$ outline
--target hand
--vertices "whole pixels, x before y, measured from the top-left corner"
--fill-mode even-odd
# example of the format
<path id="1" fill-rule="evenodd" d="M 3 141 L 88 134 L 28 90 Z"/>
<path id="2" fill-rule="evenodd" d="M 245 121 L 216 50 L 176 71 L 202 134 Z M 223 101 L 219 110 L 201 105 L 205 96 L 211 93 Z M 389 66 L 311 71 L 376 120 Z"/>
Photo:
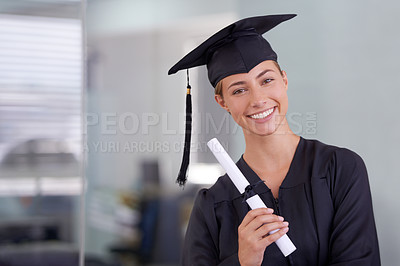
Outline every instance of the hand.
<path id="1" fill-rule="evenodd" d="M 241 266 L 255 266 L 261 265 L 266 247 L 277 240 L 286 233 L 288 232 L 288 222 L 284 222 L 284 218 L 273 214 L 274 209 L 264 208 L 260 208 L 249 211 L 238 228 L 238 240 L 239 246 L 238 255 Z M 271 234 L 268 233 L 279 228 L 281 230 Z"/>

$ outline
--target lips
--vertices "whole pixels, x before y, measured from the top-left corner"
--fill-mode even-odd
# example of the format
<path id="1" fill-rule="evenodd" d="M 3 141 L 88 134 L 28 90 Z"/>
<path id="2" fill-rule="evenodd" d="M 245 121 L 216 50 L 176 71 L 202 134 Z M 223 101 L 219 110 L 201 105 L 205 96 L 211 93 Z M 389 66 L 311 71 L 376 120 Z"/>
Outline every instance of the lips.
<path id="1" fill-rule="evenodd" d="M 254 119 L 263 119 L 267 117 L 272 113 L 273 113 L 275 107 L 271 107 L 273 108 L 267 109 L 266 111 L 259 113 L 248 116 Z"/>

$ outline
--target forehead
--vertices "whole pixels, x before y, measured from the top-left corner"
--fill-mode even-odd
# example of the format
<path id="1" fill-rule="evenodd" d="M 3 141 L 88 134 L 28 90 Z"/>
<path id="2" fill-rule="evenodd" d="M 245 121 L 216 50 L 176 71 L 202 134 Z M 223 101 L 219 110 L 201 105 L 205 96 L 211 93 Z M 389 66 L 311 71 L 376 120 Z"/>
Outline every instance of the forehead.
<path id="1" fill-rule="evenodd" d="M 247 73 L 241 73 L 228 76 L 222 79 L 222 83 L 223 87 L 224 87 L 234 82 L 243 81 L 256 78 L 265 71 L 274 73 L 278 73 L 279 71 L 278 67 L 276 62 L 271 60 L 267 60 L 260 63 L 253 68 Z"/>

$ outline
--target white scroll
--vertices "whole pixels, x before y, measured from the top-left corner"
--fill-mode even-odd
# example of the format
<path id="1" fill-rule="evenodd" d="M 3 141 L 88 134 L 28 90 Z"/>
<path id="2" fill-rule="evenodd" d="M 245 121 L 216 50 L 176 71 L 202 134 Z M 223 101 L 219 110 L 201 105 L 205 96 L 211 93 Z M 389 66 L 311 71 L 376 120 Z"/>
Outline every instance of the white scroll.
<path id="1" fill-rule="evenodd" d="M 245 188 L 250 185 L 249 183 L 242 173 L 230 157 L 216 138 L 212 138 L 207 144 L 210 149 L 218 161 L 225 170 L 228 175 L 240 193 L 242 194 L 245 192 Z M 296 248 L 287 235 L 285 234 L 275 242 L 285 257 L 291 254 Z M 251 209 L 262 208 L 266 208 L 266 206 L 258 195 L 254 195 L 246 200 Z M 278 230 L 270 231 L 270 234 L 274 233 Z"/>

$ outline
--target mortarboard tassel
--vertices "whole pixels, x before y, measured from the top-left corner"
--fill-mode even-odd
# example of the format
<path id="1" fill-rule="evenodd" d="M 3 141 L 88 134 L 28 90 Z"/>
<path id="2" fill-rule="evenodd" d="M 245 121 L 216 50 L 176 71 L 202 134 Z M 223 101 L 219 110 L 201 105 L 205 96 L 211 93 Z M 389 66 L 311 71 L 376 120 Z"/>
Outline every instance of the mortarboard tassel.
<path id="1" fill-rule="evenodd" d="M 186 107 L 186 115 L 185 134 L 185 138 L 184 149 L 181 167 L 176 181 L 179 185 L 180 186 L 184 186 L 187 180 L 187 171 L 189 163 L 190 155 L 191 138 L 192 122 L 192 110 L 191 91 L 191 87 L 189 83 L 189 71 L 187 68 L 187 84 Z"/>

